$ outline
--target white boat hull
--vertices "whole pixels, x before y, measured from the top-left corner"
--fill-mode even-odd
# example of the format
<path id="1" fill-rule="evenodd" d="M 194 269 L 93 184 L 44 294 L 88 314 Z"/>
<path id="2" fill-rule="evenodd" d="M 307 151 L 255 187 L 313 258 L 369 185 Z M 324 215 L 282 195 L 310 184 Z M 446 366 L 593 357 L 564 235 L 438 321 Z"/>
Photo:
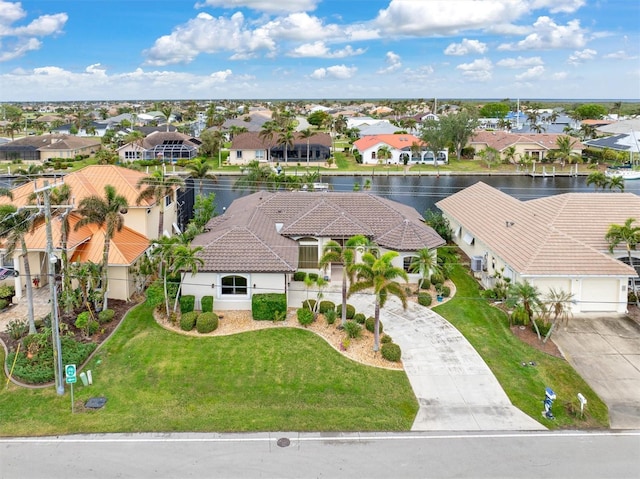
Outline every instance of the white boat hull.
<path id="1" fill-rule="evenodd" d="M 604 173 L 609 177 L 620 177 L 626 180 L 640 180 L 640 171 L 633 170 L 629 169 L 615 169 L 611 170 L 608 170 Z"/>

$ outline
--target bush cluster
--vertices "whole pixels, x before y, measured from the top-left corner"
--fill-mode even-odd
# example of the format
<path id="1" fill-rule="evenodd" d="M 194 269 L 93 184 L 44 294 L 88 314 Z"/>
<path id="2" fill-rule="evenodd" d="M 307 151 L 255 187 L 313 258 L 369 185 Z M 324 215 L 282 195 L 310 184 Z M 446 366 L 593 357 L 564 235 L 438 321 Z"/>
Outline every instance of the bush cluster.
<path id="1" fill-rule="evenodd" d="M 280 316 L 282 313 L 286 314 L 287 308 L 287 304 L 286 295 L 282 293 L 265 293 L 261 294 L 254 294 L 252 297 L 252 315 L 254 320 L 268 320 L 272 321 L 276 319 L 276 316 Z"/>
<path id="2" fill-rule="evenodd" d="M 315 308 L 316 300 L 312 299 L 308 299 L 303 301 L 302 306 L 305 309 L 307 309 L 311 311 L 315 310 Z"/>
<path id="3" fill-rule="evenodd" d="M 299 308 L 297 311 L 297 318 L 300 324 L 306 327 L 307 326 L 311 324 L 314 320 L 314 316 L 312 311 L 306 308 Z"/>
<path id="4" fill-rule="evenodd" d="M 422 289 L 426 290 L 430 289 L 431 285 L 431 283 L 429 279 L 427 278 L 425 278 L 420 281 L 419 288 Z"/>
<path id="5" fill-rule="evenodd" d="M 380 339 L 381 343 L 383 344 L 392 342 L 392 340 L 391 336 L 387 335 L 388 334 L 383 334 Z"/>
<path id="6" fill-rule="evenodd" d="M 9 301 L 5 299 L 0 299 L 0 310 L 2 310 L 6 308 L 9 304 Z"/>
<path id="7" fill-rule="evenodd" d="M 180 328 L 185 331 L 191 331 L 194 327 L 198 318 L 198 312 L 193 311 L 182 314 L 180 321 Z"/>
<path id="8" fill-rule="evenodd" d="M 449 286 L 442 285 L 440 289 L 441 295 L 444 297 L 449 297 L 451 292 L 451 290 Z"/>
<path id="9" fill-rule="evenodd" d="M 401 350 L 400 346 L 392 342 L 387 342 L 382 344 L 381 349 L 381 354 L 383 358 L 389 361 L 394 362 L 399 362 L 401 359 Z"/>
<path id="10" fill-rule="evenodd" d="M 211 312 L 203 312 L 197 316 L 196 323 L 196 329 L 199 333 L 204 334 L 211 332 L 217 329 L 219 322 L 219 318 L 215 313 Z"/>
<path id="11" fill-rule="evenodd" d="M 180 312 L 184 314 L 184 313 L 188 313 L 194 311 L 195 307 L 195 295 L 182 295 L 179 300 L 180 308 Z"/>
<path id="12" fill-rule="evenodd" d="M 154 308 L 160 307 L 165 299 L 162 281 L 158 280 L 152 283 L 146 290 L 146 304 Z"/>

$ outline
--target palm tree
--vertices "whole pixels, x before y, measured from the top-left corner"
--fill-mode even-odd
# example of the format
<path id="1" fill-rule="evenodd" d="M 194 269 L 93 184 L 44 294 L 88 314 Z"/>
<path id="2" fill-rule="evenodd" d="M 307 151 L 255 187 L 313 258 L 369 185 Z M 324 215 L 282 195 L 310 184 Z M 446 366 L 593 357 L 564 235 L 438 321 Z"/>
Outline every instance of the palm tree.
<path id="1" fill-rule="evenodd" d="M 413 258 L 408 269 L 412 273 L 419 273 L 422 280 L 430 276 L 431 274 L 440 272 L 441 268 L 438 262 L 437 251 L 436 249 L 423 248 L 417 252 L 417 256 Z"/>
<path id="2" fill-rule="evenodd" d="M 173 110 L 172 106 L 169 104 L 163 104 L 161 108 L 160 107 L 160 112 L 162 113 L 166 120 L 166 132 L 169 132 L 170 120 Z"/>
<path id="3" fill-rule="evenodd" d="M 515 157 L 517 153 L 516 148 L 514 145 L 507 147 L 503 152 L 506 161 L 510 163 L 516 163 Z"/>
<path id="4" fill-rule="evenodd" d="M 374 351 L 378 351 L 380 338 L 379 329 L 379 321 L 380 309 L 384 307 L 388 298 L 393 295 L 399 298 L 405 310 L 407 306 L 407 298 L 404 288 L 396 280 L 400 278 L 408 282 L 408 276 L 404 269 L 397 267 L 392 264 L 393 259 L 397 257 L 398 253 L 394 251 L 390 251 L 377 258 L 370 252 L 363 253 L 362 262 L 351 264 L 351 270 L 355 275 L 356 281 L 352 283 L 349 289 L 349 295 L 366 289 L 373 288 L 373 292 L 375 296 L 374 323 Z"/>
<path id="5" fill-rule="evenodd" d="M 164 230 L 165 199 L 168 195 L 172 195 L 175 189 L 184 186 L 184 181 L 181 177 L 165 175 L 164 170 L 156 170 L 151 175 L 142 178 L 138 181 L 137 186 L 140 190 L 141 186 L 146 186 L 140 193 L 135 202 L 139 205 L 142 201 L 154 199 L 160 208 L 158 227 L 158 237 L 162 237 Z"/>
<path id="6" fill-rule="evenodd" d="M 571 164 L 575 161 L 576 162 L 580 159 L 580 155 L 579 155 L 574 151 L 574 147 L 577 141 L 571 138 L 570 136 L 565 135 L 563 136 L 559 136 L 556 140 L 556 144 L 557 148 L 556 153 L 556 157 L 559 158 L 563 167 L 565 162 Z"/>
<path id="7" fill-rule="evenodd" d="M 168 237 L 162 236 L 156 239 L 151 242 L 151 255 L 154 260 L 154 264 L 158 266 L 159 270 L 159 274 L 162 279 L 165 303 L 165 308 L 166 316 L 169 317 L 170 313 L 168 283 L 168 278 L 171 273 L 171 260 L 174 248 L 181 243 L 181 239 L 179 235 L 178 236 Z"/>
<path id="8" fill-rule="evenodd" d="M 29 334 L 35 334 L 36 330 L 34 314 L 32 281 L 25 237 L 31 230 L 34 216 L 26 210 L 18 210 L 14 205 L 8 204 L 6 205 L 0 205 L 0 224 L 2 224 L 2 229 L 0 233 L 0 237 L 5 238 L 6 256 L 11 257 L 18 246 L 20 246 L 25 278 L 28 314 Z"/>
<path id="9" fill-rule="evenodd" d="M 204 260 L 196 256 L 203 248 L 199 246 L 193 248 L 186 244 L 177 244 L 171 252 L 171 274 L 180 273 L 185 271 L 191 271 L 192 276 L 195 276 L 198 272 L 198 268 L 204 266 Z M 180 274 L 180 281 L 174 303 L 173 312 L 176 313 L 181 290 L 183 282 L 183 275 Z"/>
<path id="10" fill-rule="evenodd" d="M 540 293 L 537 287 L 526 280 L 522 283 L 511 283 L 507 295 L 507 299 L 506 303 L 511 307 L 517 305 L 521 305 L 527 313 L 529 320 L 531 320 L 539 340 L 542 339 L 541 338 L 538 326 L 534 319 L 534 309 L 543 310 L 543 304 L 540 298 Z"/>
<path id="11" fill-rule="evenodd" d="M 306 151 L 306 155 L 307 165 L 309 165 L 310 155 L 310 142 L 309 138 L 315 134 L 311 129 L 307 128 L 299 132 L 301 138 L 306 140 L 307 149 Z"/>
<path id="12" fill-rule="evenodd" d="M 531 131 L 539 134 L 545 132 L 546 130 L 546 126 L 545 128 L 542 124 L 534 123 L 530 125 L 530 129 Z"/>
<path id="13" fill-rule="evenodd" d="M 547 305 L 546 312 L 546 316 L 551 323 L 550 327 L 542 343 L 546 343 L 558 322 L 567 322 L 571 315 L 571 310 L 570 305 L 573 300 L 573 294 L 560 289 L 559 291 L 551 287 L 544 299 L 544 301 Z"/>
<path id="14" fill-rule="evenodd" d="M 199 180 L 199 194 L 203 196 L 203 183 L 205 179 L 217 182 L 217 178 L 211 171 L 211 166 L 203 159 L 197 159 L 192 162 L 186 165 L 186 169 L 190 171 L 190 176 L 195 179 Z"/>
<path id="15" fill-rule="evenodd" d="M 288 151 L 289 147 L 293 147 L 295 143 L 295 134 L 292 127 L 288 126 L 278 133 L 278 144 L 283 144 L 283 149 L 284 159 L 285 165 L 288 161 Z"/>
<path id="16" fill-rule="evenodd" d="M 27 168 L 19 168 L 14 171 L 17 176 L 14 181 L 14 185 L 19 185 L 27 183 L 34 180 L 36 178 L 41 176 L 44 170 L 44 166 L 35 164 L 29 164 Z"/>
<path id="17" fill-rule="evenodd" d="M 600 188 L 604 189 L 608 183 L 609 179 L 603 172 L 599 171 L 594 171 L 587 176 L 586 182 L 586 186 L 593 185 L 596 191 Z"/>
<path id="18" fill-rule="evenodd" d="M 93 195 L 83 198 L 79 204 L 78 212 L 82 217 L 75 225 L 76 231 L 87 224 L 95 224 L 100 228 L 104 228 L 104 240 L 102 270 L 102 305 L 101 309 L 107 309 L 108 279 L 108 267 L 110 244 L 115 233 L 121 231 L 124 226 L 124 218 L 123 214 L 126 210 L 128 205 L 125 197 L 118 194 L 115 188 L 109 184 L 104 187 L 105 193 L 104 197 Z"/>
<path id="19" fill-rule="evenodd" d="M 613 176 L 609 178 L 608 178 L 607 182 L 605 186 L 609 189 L 612 190 L 616 189 L 620 192 L 624 192 L 625 186 L 624 179 L 620 176 Z"/>
<path id="20" fill-rule="evenodd" d="M 323 249 L 323 254 L 320 259 L 319 266 L 322 270 L 332 263 L 340 263 L 343 265 L 342 270 L 342 320 L 341 324 L 343 328 L 346 323 L 346 312 L 348 281 L 350 279 L 349 270 L 356 258 L 356 248 L 370 246 L 371 244 L 368 238 L 362 235 L 352 236 L 342 247 L 338 242 L 331 240 L 326 243 Z"/>
<path id="21" fill-rule="evenodd" d="M 628 218 L 623 225 L 611 224 L 605 236 L 605 240 L 609 243 L 609 251 L 613 254 L 615 248 L 622 242 L 626 248 L 629 265 L 633 266 L 631 253 L 631 249 L 635 249 L 637 244 L 640 243 L 640 226 L 634 226 L 633 223 L 637 220 L 634 218 Z"/>
<path id="22" fill-rule="evenodd" d="M 251 191 L 256 191 L 269 181 L 272 175 L 271 168 L 267 165 L 260 165 L 259 160 L 252 160 L 244 170 L 244 174 L 233 184 L 233 189 L 247 189 Z"/>
<path id="23" fill-rule="evenodd" d="M 381 164 L 385 164 L 388 160 L 392 158 L 392 154 L 391 149 L 387 146 L 386 145 L 380 147 L 377 152 L 378 163 Z"/>

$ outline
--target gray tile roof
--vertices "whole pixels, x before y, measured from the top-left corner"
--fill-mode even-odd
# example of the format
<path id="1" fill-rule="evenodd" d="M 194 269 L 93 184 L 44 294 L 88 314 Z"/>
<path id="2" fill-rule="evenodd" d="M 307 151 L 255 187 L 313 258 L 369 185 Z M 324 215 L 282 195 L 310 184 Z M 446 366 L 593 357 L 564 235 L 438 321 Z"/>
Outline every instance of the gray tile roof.
<path id="1" fill-rule="evenodd" d="M 365 235 L 384 248 L 400 251 L 416 251 L 425 247 L 435 248 L 445 243 L 435 231 L 427 225 L 415 209 L 368 193 L 319 192 L 266 192 L 262 191 L 234 200 L 224 215 L 213 218 L 206 226 L 209 231 L 195 238 L 192 244 L 205 247 L 201 255 L 205 262 L 201 271 L 229 272 L 233 271 L 254 272 L 290 272 L 297 270 L 298 256 L 298 246 L 295 240 L 302 237 L 347 238 L 357 234 Z"/>

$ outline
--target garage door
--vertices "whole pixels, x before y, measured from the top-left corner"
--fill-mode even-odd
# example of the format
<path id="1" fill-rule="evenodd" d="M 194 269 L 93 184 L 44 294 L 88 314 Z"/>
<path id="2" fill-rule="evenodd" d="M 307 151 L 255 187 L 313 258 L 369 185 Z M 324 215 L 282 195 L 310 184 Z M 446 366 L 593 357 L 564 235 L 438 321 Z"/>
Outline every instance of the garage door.
<path id="1" fill-rule="evenodd" d="M 619 299 L 619 291 L 620 285 L 619 280 L 597 279 L 587 279 L 582 281 L 582 292 L 580 300 L 581 307 L 581 311 L 585 312 L 596 311 L 616 311 Z"/>

